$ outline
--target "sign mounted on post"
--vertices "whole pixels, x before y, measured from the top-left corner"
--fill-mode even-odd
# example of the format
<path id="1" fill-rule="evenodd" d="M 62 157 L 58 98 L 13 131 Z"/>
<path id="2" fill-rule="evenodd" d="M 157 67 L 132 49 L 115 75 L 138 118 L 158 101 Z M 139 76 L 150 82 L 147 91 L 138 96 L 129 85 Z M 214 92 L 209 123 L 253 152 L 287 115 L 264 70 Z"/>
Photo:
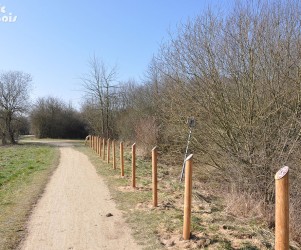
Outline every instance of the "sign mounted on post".
<path id="1" fill-rule="evenodd" d="M 189 128 L 194 128 L 195 126 L 195 118 L 193 117 L 189 117 L 187 121 Z"/>

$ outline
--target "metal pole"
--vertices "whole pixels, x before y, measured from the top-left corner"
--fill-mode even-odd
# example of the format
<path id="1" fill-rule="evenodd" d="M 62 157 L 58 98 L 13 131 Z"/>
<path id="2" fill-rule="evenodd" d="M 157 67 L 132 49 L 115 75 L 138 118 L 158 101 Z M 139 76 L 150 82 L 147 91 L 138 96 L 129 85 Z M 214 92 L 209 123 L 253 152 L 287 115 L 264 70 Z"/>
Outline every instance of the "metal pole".
<path id="1" fill-rule="evenodd" d="M 188 150 L 191 136 L 192 130 L 192 129 L 191 127 L 189 133 L 188 137 L 186 149 L 183 163 L 182 168 L 181 176 L 180 177 L 180 181 L 182 181 L 183 177 L 185 177 L 184 175 L 185 171 L 186 157 L 187 159 Z"/>

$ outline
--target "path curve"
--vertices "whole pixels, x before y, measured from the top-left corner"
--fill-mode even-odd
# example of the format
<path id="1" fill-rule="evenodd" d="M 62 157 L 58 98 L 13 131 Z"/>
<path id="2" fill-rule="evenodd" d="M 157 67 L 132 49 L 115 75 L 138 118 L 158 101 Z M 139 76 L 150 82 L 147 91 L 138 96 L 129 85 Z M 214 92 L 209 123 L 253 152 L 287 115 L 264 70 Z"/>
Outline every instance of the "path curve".
<path id="1" fill-rule="evenodd" d="M 60 163 L 50 180 L 42 197 L 34 209 L 28 225 L 28 235 L 21 246 L 21 250 L 64 250 L 77 250 L 110 249 L 114 250 L 127 249 L 142 249 L 134 241 L 120 211 L 116 209 L 115 205 L 110 196 L 108 189 L 100 177 L 86 155 L 73 149 L 70 144 L 61 144 L 60 151 L 61 154 Z M 110 217 L 105 217 L 109 213 L 114 215 Z"/>

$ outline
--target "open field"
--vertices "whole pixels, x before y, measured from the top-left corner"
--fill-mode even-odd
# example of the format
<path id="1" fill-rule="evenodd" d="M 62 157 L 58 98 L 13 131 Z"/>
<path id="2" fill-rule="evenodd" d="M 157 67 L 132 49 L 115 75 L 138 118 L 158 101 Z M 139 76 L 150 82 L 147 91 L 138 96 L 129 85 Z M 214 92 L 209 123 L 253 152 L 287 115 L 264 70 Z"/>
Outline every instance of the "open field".
<path id="1" fill-rule="evenodd" d="M 59 156 L 57 148 L 48 145 L 38 144 L 34 144 L 24 145 L 6 146 L 0 147 L 0 250 L 14 249 L 24 236 L 26 231 L 26 223 L 33 206 L 39 198 L 47 182 L 49 177 L 57 165 L 58 163 Z"/>

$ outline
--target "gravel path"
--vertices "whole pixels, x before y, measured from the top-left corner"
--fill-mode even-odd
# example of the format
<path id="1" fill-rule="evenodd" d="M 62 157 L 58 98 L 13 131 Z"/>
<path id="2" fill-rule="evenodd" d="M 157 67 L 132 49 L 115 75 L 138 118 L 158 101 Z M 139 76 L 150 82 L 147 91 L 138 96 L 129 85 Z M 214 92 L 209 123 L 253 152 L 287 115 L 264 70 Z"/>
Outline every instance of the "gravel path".
<path id="1" fill-rule="evenodd" d="M 34 209 L 28 225 L 28 235 L 21 246 L 21 250 L 47 250 L 49 249 L 58 250 L 62 249 L 67 250 L 73 249 L 79 250 L 108 249 L 116 250 L 127 249 L 142 249 L 136 244 L 131 236 L 130 231 L 123 219 L 120 211 L 116 209 L 114 202 L 112 201 L 108 190 L 102 179 L 97 174 L 93 165 L 91 164 L 86 155 L 75 150 L 68 143 L 60 146 L 61 157 L 59 166 L 52 176 L 42 197 Z M 113 216 L 107 217 L 110 212 Z"/>

